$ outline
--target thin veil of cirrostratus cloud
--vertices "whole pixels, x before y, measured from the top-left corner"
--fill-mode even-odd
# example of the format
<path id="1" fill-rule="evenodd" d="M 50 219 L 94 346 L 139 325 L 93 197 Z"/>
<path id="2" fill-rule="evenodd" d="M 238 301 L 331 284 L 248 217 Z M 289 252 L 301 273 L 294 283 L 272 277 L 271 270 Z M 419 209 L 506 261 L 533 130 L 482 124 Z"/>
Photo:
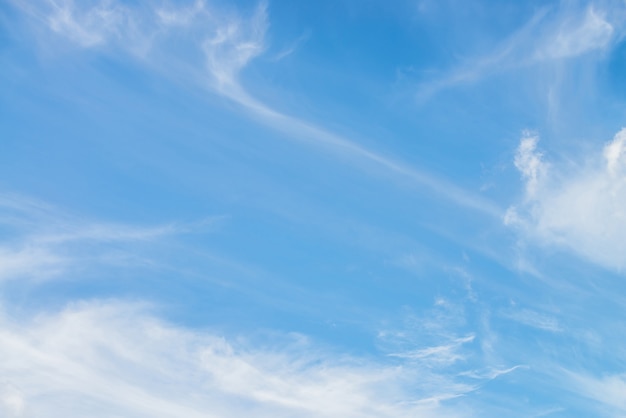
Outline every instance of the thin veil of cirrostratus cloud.
<path id="1" fill-rule="evenodd" d="M 152 2 L 146 8 L 134 8 L 117 1 L 78 3 L 67 0 L 52 3 L 38 2 L 22 7 L 45 23 L 54 32 L 74 42 L 82 48 L 112 47 L 129 52 L 149 62 L 153 59 L 152 65 L 183 69 L 183 78 L 193 73 L 199 83 L 206 85 L 213 91 L 241 105 L 257 120 L 287 134 L 291 138 L 302 140 L 327 148 L 358 162 L 381 167 L 402 178 L 406 178 L 452 202 L 496 217 L 501 215 L 502 209 L 483 197 L 465 190 L 448 181 L 362 146 L 351 140 L 303 120 L 281 112 L 253 97 L 240 81 L 240 73 L 256 58 L 266 51 L 266 33 L 269 26 L 266 2 L 261 2 L 247 19 L 212 8 L 207 2 L 199 1 L 178 7 L 162 6 Z M 201 51 L 203 55 L 201 62 L 196 58 L 182 58 L 172 51 L 161 50 L 159 44 L 169 37 L 177 37 L 183 34 L 185 47 Z"/>
<path id="2" fill-rule="evenodd" d="M 626 242 L 623 238 L 626 233 L 626 186 L 623 179 L 626 172 L 626 129 L 622 129 L 600 149 L 596 150 L 595 155 L 587 156 L 572 166 L 553 162 L 539 150 L 539 137 L 527 131 L 522 137 L 515 158 L 515 165 L 520 172 L 525 185 L 525 196 L 523 202 L 509 209 L 505 218 L 505 223 L 519 229 L 524 234 L 545 244 L 557 245 L 568 249 L 598 264 L 621 271 L 626 267 Z"/>

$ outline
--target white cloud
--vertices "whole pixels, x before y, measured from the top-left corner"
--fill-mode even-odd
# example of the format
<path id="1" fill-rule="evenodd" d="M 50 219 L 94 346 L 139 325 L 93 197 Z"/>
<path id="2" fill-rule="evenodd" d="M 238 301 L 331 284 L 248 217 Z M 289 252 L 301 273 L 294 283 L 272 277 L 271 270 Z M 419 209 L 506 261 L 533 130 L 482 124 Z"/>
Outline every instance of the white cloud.
<path id="1" fill-rule="evenodd" d="M 513 69 L 543 64 L 558 63 L 565 59 L 573 59 L 594 52 L 601 52 L 609 48 L 618 36 L 616 26 L 622 24 L 623 15 L 626 9 L 623 5 L 613 4 L 614 8 L 598 9 L 591 7 L 580 9 L 569 7 L 562 2 L 559 8 L 553 9 L 546 7 L 538 9 L 528 21 L 508 37 L 498 43 L 492 51 L 469 59 L 435 79 L 420 84 L 417 94 L 418 101 L 425 101 L 441 90 L 478 81 L 490 75 Z M 614 23 L 607 17 L 612 16 Z"/>
<path id="2" fill-rule="evenodd" d="M 0 226 L 9 229 L 0 242 L 0 281 L 19 279 L 47 279 L 57 277 L 69 269 L 86 263 L 99 261 L 108 264 L 112 262 L 131 259 L 123 254 L 138 252 L 136 247 L 130 248 L 130 244 L 149 244 L 174 235 L 201 231 L 207 232 L 224 217 L 209 217 L 202 221 L 191 223 L 172 223 L 154 226 L 141 226 L 85 220 L 40 202 L 13 195 L 0 195 Z M 118 244 L 108 252 L 107 245 L 111 243 Z M 127 250 L 120 244 L 129 245 Z"/>
<path id="3" fill-rule="evenodd" d="M 626 265 L 626 242 L 623 238 L 626 234 L 626 158 L 624 158 L 624 144 L 626 140 L 626 128 L 615 134 L 614 139 L 605 145 L 603 151 L 582 161 L 573 168 L 553 163 L 549 166 L 542 162 L 541 155 L 535 148 L 536 140 L 523 136 L 516 158 L 516 164 L 521 173 L 526 185 L 525 201 L 516 207 L 511 207 L 505 217 L 505 223 L 515 226 L 528 236 L 545 243 L 563 246 L 592 261 L 617 270 L 623 270 Z"/>
<path id="4" fill-rule="evenodd" d="M 0 385 L 0 411 L 4 417 L 14 418 L 23 416 L 25 404 L 22 393 L 13 386 L 8 384 Z"/>
<path id="5" fill-rule="evenodd" d="M 249 19 L 209 7 L 204 1 L 186 2 L 172 6 L 161 6 L 154 2 L 148 2 L 144 6 L 129 4 L 116 0 L 91 0 L 77 3 L 72 0 L 55 0 L 51 1 L 36 1 L 28 5 L 17 3 L 23 10 L 46 23 L 49 29 L 83 48 L 94 48 L 110 45 L 118 49 L 145 58 L 151 52 L 158 56 L 161 45 L 153 41 L 176 38 L 185 42 L 184 49 L 193 48 L 204 54 L 204 63 L 188 61 L 187 65 L 203 65 L 211 77 L 211 87 L 227 95 L 236 94 L 238 73 L 251 60 L 262 53 L 265 48 L 264 38 L 268 25 L 267 21 L 266 4 L 261 2 Z M 173 59 L 176 53 L 165 53 Z"/>
<path id="6" fill-rule="evenodd" d="M 179 9 L 175 8 L 161 8 L 156 10 L 156 13 L 160 21 L 167 26 L 187 26 L 200 14 L 206 11 L 205 1 L 197 0 L 192 6 L 185 8 L 184 7 Z"/>
<path id="7" fill-rule="evenodd" d="M 569 371 L 565 370 L 564 373 L 565 386 L 580 396 L 593 400 L 611 408 L 615 411 L 622 413 L 618 416 L 622 416 L 626 411 L 626 376 L 616 374 L 597 377 L 583 373 Z"/>
<path id="8" fill-rule="evenodd" d="M 47 19 L 50 28 L 54 31 L 65 36 L 84 47 L 91 47 L 105 43 L 112 37 L 122 36 L 121 31 L 125 31 L 129 26 L 134 24 L 129 20 L 133 18 L 122 5 L 110 1 L 92 2 L 81 2 L 77 5 L 73 0 L 58 0 L 49 2 L 51 12 Z"/>
<path id="9" fill-rule="evenodd" d="M 293 41 L 286 47 L 274 55 L 270 58 L 274 61 L 279 61 L 291 55 L 298 49 L 301 44 L 305 42 L 309 39 L 311 35 L 310 31 L 306 31 Z"/>
<path id="10" fill-rule="evenodd" d="M 626 137 L 626 129 L 622 129 L 615 137 L 614 140 L 606 145 L 603 153 L 605 158 L 608 171 L 611 176 L 617 176 L 625 174 L 618 172 L 624 168 L 624 156 Z"/>
<path id="11" fill-rule="evenodd" d="M 409 308 L 401 321 L 394 321 L 394 328 L 380 330 L 378 334 L 379 344 L 392 357 L 401 359 L 405 363 L 405 367 L 415 367 L 421 371 L 420 379 L 412 384 L 430 392 L 440 391 L 445 387 L 450 387 L 441 394 L 433 396 L 431 400 L 444 396 L 450 398 L 458 396 L 471 397 L 480 393 L 486 382 L 513 372 L 522 366 L 503 366 L 501 360 L 493 358 L 487 354 L 492 348 L 485 349 L 485 345 L 492 336 L 468 331 L 466 320 L 467 316 L 465 305 L 454 303 L 442 298 L 438 298 L 431 309 L 416 315 Z M 403 322 L 399 327 L 395 322 Z M 448 377 L 455 376 L 454 380 Z"/>
<path id="12" fill-rule="evenodd" d="M 438 300 L 439 313 L 425 321 L 423 335 L 432 334 L 432 347 L 417 339 L 410 339 L 403 344 L 406 353 L 376 361 L 371 357 L 352 357 L 316 346 L 300 335 L 277 335 L 252 339 L 228 338 L 205 331 L 192 330 L 165 323 L 142 306 L 113 302 L 77 303 L 60 312 L 43 312 L 35 317 L 17 320 L 0 311 L 0 411 L 0 415 L 13 418 L 42 416 L 91 417 L 131 416 L 136 417 L 226 417 L 237 416 L 278 417 L 460 417 L 469 416 L 469 410 L 458 408 L 458 403 L 479 387 L 480 383 L 495 377 L 478 371 L 469 378 L 456 376 L 456 370 L 443 370 L 466 359 L 467 353 L 462 347 L 474 341 L 474 335 L 446 334 L 447 321 L 461 321 L 457 308 Z M 196 227 L 186 225 L 146 228 L 79 221 L 77 217 L 31 199 L 0 195 L 0 226 L 13 228 L 16 236 L 0 245 L 0 277 L 6 279 L 58 276 L 65 277 L 68 269 L 78 263 L 94 264 L 90 248 L 80 251 L 85 244 L 114 241 L 117 248 L 130 241 L 151 241 Z M 19 252 L 24 243 L 40 245 Z"/>
<path id="13" fill-rule="evenodd" d="M 441 365 L 450 365 L 465 358 L 459 349 L 461 345 L 474 341 L 475 335 L 468 335 L 470 336 L 456 338 L 447 344 L 434 346 L 392 354 L 390 355 L 393 356 L 418 361 L 425 361 L 432 365 L 432 364 Z"/>
<path id="14" fill-rule="evenodd" d="M 206 55 L 206 61 L 207 67 L 215 82 L 218 90 L 226 89 L 225 94 L 230 95 L 234 94 L 230 89 L 240 90 L 237 78 L 239 71 L 247 65 L 249 61 L 262 53 L 265 48 L 264 37 L 268 26 L 267 19 L 266 5 L 261 3 L 252 17 L 244 22 L 234 20 L 217 28 L 215 35 L 204 41 L 203 48 Z"/>
<path id="15" fill-rule="evenodd" d="M 0 388 L 0 404 L 15 417 L 55 416 L 74 417 L 132 416 L 137 417 L 227 417 L 239 416 L 282 417 L 459 417 L 469 415 L 444 406 L 444 401 L 462 394 L 445 392 L 450 387 L 442 386 L 433 392 L 415 393 L 407 389 L 421 376 L 408 368 L 380 364 L 361 358 L 350 358 L 327 352 L 296 336 L 283 336 L 277 341 L 256 347 L 239 339 L 228 339 L 206 332 L 192 331 L 164 323 L 139 306 L 112 302 L 78 303 L 62 311 L 20 321 L 1 315 L 0 322 L 0 375 L 5 383 Z"/>
<path id="16" fill-rule="evenodd" d="M 503 313 L 504 317 L 518 322 L 528 326 L 551 332 L 561 332 L 562 329 L 557 318 L 529 309 L 516 309 Z"/>
<path id="17" fill-rule="evenodd" d="M 545 175 L 546 167 L 542 160 L 542 155 L 536 149 L 537 144 L 539 137 L 528 132 L 524 132 L 522 139 L 515 155 L 514 164 L 521 173 L 523 178 L 526 182 L 526 194 L 531 197 L 535 195 L 540 179 Z"/>
<path id="18" fill-rule="evenodd" d="M 115 45 L 119 50 L 140 57 L 153 68 L 168 73 L 176 72 L 175 77 L 191 80 L 237 103 L 255 119 L 279 131 L 287 133 L 286 137 L 310 143 L 323 148 L 329 148 L 335 153 L 370 168 L 382 168 L 403 179 L 408 179 L 457 204 L 498 218 L 502 211 L 492 202 L 464 190 L 444 180 L 362 146 L 351 140 L 300 119 L 281 112 L 253 97 L 240 81 L 240 73 L 254 59 L 266 50 L 266 33 L 269 27 L 266 4 L 262 1 L 248 18 L 242 17 L 211 8 L 201 1 L 168 8 L 147 6 L 143 9 L 113 0 L 87 3 L 79 7 L 69 0 L 59 0 L 51 11 L 45 2 L 34 2 L 28 8 L 20 3 L 24 10 L 47 23 L 52 30 L 84 48 L 96 48 L 105 45 Z M 167 48 L 169 38 L 176 40 L 177 46 L 174 51 Z"/>
<path id="19" fill-rule="evenodd" d="M 39 279 L 53 277 L 65 270 L 69 261 L 67 258 L 47 248 L 26 245 L 19 248 L 9 248 L 0 246 L 0 282 L 4 280 L 28 278 L 33 279 Z"/>
<path id="20" fill-rule="evenodd" d="M 156 25 L 152 16 L 148 17 L 145 12 L 149 10 L 149 15 L 153 14 L 150 8 L 140 3 L 133 4 L 112 0 L 47 0 L 31 1 L 11 0 L 16 6 L 33 18 L 37 28 L 45 27 L 59 36 L 67 39 L 81 48 L 103 48 L 113 45 L 138 57 L 143 57 L 150 51 L 154 37 L 158 35 L 161 28 Z"/>
<path id="21" fill-rule="evenodd" d="M 505 369 L 501 369 L 489 368 L 485 370 L 473 371 L 465 372 L 461 373 L 461 375 L 483 380 L 485 379 L 492 380 L 504 375 L 511 373 L 519 369 L 528 369 L 528 366 L 522 365 L 518 365 Z"/>
<path id="22" fill-rule="evenodd" d="M 553 34 L 546 38 L 545 43 L 540 46 L 537 51 L 535 57 L 540 60 L 545 59 L 554 59 L 574 57 L 596 50 L 601 50 L 607 47 L 611 41 L 613 36 L 614 30 L 613 26 L 604 18 L 601 12 L 597 12 L 593 7 L 589 7 L 582 18 L 574 19 L 569 19 L 559 24 Z"/>

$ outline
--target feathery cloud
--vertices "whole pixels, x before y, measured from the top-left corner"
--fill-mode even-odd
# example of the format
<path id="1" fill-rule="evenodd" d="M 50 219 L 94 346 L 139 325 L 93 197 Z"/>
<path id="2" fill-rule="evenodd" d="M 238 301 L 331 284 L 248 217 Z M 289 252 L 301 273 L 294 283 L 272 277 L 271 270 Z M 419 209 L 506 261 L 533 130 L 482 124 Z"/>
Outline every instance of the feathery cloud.
<path id="1" fill-rule="evenodd" d="M 171 236 L 200 230 L 206 231 L 223 217 L 208 218 L 200 222 L 190 223 L 172 223 L 154 226 L 140 226 L 115 223 L 88 221 L 72 215 L 44 203 L 18 196 L 0 194 L 0 226 L 12 231 L 5 235 L 0 242 L 0 281 L 14 279 L 45 279 L 59 277 L 71 267 L 82 264 L 88 245 L 99 247 L 100 251 L 92 251 L 88 258 L 93 261 L 93 257 L 111 261 L 106 248 L 110 243 L 123 244 L 149 244 Z"/>
<path id="2" fill-rule="evenodd" d="M 0 372 L 3 384 L 0 388 L 0 406 L 9 417 L 61 415 L 68 417 L 99 416 L 172 417 L 214 417 L 233 416 L 280 417 L 459 417 L 468 415 L 431 400 L 459 396 L 441 391 L 433 393 L 410 393 L 408 381 L 419 378 L 410 369 L 327 353 L 297 336 L 285 336 L 282 342 L 254 348 L 242 340 L 229 339 L 206 332 L 179 328 L 156 319 L 144 307 L 116 302 L 75 303 L 62 311 L 19 321 L 1 315 L 0 320 Z"/>
<path id="3" fill-rule="evenodd" d="M 456 204 L 496 217 L 502 214 L 501 208 L 484 198 L 463 189 L 445 180 L 363 146 L 352 140 L 296 117 L 284 113 L 254 97 L 241 81 L 241 72 L 256 58 L 266 50 L 266 33 L 269 27 L 266 4 L 261 1 L 250 16 L 244 17 L 212 8 L 202 1 L 180 6 L 165 8 L 149 4 L 145 7 L 126 5 L 114 0 L 94 1 L 78 6 L 70 0 L 57 0 L 50 9 L 46 2 L 36 1 L 23 10 L 47 23 L 50 29 L 82 48 L 101 48 L 108 45 L 119 51 L 136 56 L 153 68 L 168 73 L 181 70 L 174 77 L 189 79 L 238 104 L 254 119 L 280 132 L 287 133 L 286 137 L 305 142 L 321 148 L 326 148 L 365 167 L 382 168 L 402 179 L 407 179 Z M 183 51 L 196 51 L 187 55 L 167 49 L 165 40 L 171 38 L 184 43 Z"/>
<path id="4" fill-rule="evenodd" d="M 615 30 L 611 24 L 606 19 L 603 12 L 596 11 L 593 7 L 588 7 L 582 17 L 578 17 L 566 19 L 557 26 L 546 40 L 538 47 L 534 56 L 536 60 L 557 59 L 575 57 L 596 50 L 601 50 L 607 47 L 611 41 Z"/>
<path id="5" fill-rule="evenodd" d="M 624 5 L 617 4 L 613 8 L 601 9 L 590 6 L 583 9 L 569 8 L 562 5 L 554 10 L 547 7 L 538 9 L 527 22 L 498 44 L 493 50 L 482 55 L 469 59 L 438 77 L 420 84 L 417 94 L 418 100 L 423 101 L 431 97 L 439 91 L 460 85 L 476 82 L 488 76 L 510 70 L 542 64 L 556 63 L 566 59 L 574 59 L 594 52 L 601 53 L 609 48 L 619 37 L 615 26 L 623 23 Z"/>
<path id="6" fill-rule="evenodd" d="M 622 416 L 626 411 L 626 398 L 624 395 L 626 392 L 626 379 L 624 375 L 616 374 L 608 374 L 598 377 L 588 373 L 565 370 L 563 374 L 565 381 L 564 385 L 579 396 L 595 401 L 605 406 L 605 410 L 608 407 L 611 412 L 618 413 Z M 610 415 L 614 417 L 619 415 Z"/>

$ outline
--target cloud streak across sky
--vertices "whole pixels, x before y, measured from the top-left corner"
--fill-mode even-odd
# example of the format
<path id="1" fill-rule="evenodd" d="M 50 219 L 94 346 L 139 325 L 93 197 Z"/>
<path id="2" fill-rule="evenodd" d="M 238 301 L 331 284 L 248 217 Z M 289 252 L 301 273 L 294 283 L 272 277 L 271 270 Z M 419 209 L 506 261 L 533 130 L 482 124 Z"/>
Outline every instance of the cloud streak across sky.
<path id="1" fill-rule="evenodd" d="M 410 166 L 403 162 L 364 147 L 346 138 L 306 121 L 281 112 L 252 96 L 240 81 L 240 74 L 251 61 L 263 53 L 266 48 L 265 36 L 269 25 L 267 17 L 267 3 L 260 3 L 248 18 L 233 17 L 212 9 L 205 2 L 199 1 L 185 7 L 172 7 L 148 6 L 147 10 L 132 8 L 118 2 L 95 2 L 78 4 L 68 0 L 50 3 L 44 2 L 22 7 L 42 21 L 54 32 L 83 48 L 104 48 L 108 44 L 137 56 L 155 66 L 168 65 L 173 60 L 180 60 L 173 65 L 184 68 L 183 78 L 188 73 L 195 74 L 197 83 L 239 104 L 261 122 L 285 133 L 288 138 L 309 142 L 319 147 L 326 148 L 366 166 L 381 167 L 402 179 L 406 178 L 452 202 L 496 217 L 502 211 L 497 205 L 478 195 L 470 192 L 434 175 Z M 186 44 L 183 49 L 197 50 L 184 58 L 159 50 L 159 43 L 170 37 L 177 38 L 181 33 Z M 198 63 L 197 51 L 202 53 L 202 60 Z"/>
<path id="2" fill-rule="evenodd" d="M 165 322 L 148 303 L 98 298 L 65 304 L 62 308 L 49 308 L 33 315 L 16 314 L 9 300 L 2 300 L 4 309 L 0 321 L 0 349 L 2 356 L 0 390 L 0 412 L 9 417 L 27 417 L 48 414 L 107 416 L 113 413 L 137 416 L 220 416 L 247 414 L 258 416 L 367 417 L 389 416 L 462 417 L 468 414 L 442 403 L 467 396 L 490 381 L 516 369 L 499 370 L 485 364 L 467 364 L 469 353 L 463 346 L 474 341 L 475 336 L 456 336 L 454 328 L 439 321 L 436 311 L 428 321 L 437 321 L 435 330 L 425 330 L 429 341 L 441 345 L 421 347 L 420 340 L 397 344 L 403 337 L 382 332 L 379 337 L 395 350 L 381 359 L 339 353 L 299 333 L 276 333 L 229 337 L 209 330 L 197 330 Z M 80 221 L 79 217 L 42 202 L 12 194 L 1 197 L 2 226 L 14 229 L 13 237 L 2 244 L 0 276 L 4 282 L 18 281 L 22 284 L 71 281 L 90 270 L 106 270 L 107 265 L 118 265 L 121 253 L 132 261 L 144 257 L 139 269 L 152 257 L 149 250 L 128 244 L 165 242 L 171 235 L 197 233 L 199 228 L 210 230 L 218 218 L 190 224 L 149 227 Z M 446 370 L 458 364 L 465 372 L 459 376 Z M 133 265 L 126 263 L 121 266 L 128 269 Z"/>
<path id="3" fill-rule="evenodd" d="M 146 312 L 146 308 L 113 302 L 80 303 L 46 317 L 30 319 L 25 323 L 10 322 L 4 317 L 0 342 L 3 359 L 2 373 L 4 384 L 2 394 L 4 413 L 14 417 L 62 414 L 68 416 L 101 416 L 120 415 L 174 417 L 183 415 L 193 417 L 237 415 L 274 416 L 364 417 L 385 416 L 461 416 L 447 413 L 435 403 L 409 401 L 402 387 L 408 379 L 420 378 L 402 367 L 381 365 L 347 358 L 340 359 L 313 346 L 300 336 L 285 336 L 282 343 L 263 348 L 248 347 L 243 341 L 233 342 L 209 333 L 186 330 L 163 323 Z"/>
<path id="4" fill-rule="evenodd" d="M 98 0 L 13 0 L 0 7 L 0 125 L 7 126 L 0 145 L 0 413 L 9 417 L 67 416 L 226 417 L 441 417 L 618 416 L 624 415 L 623 325 L 626 216 L 626 147 L 623 43 L 626 6 L 619 1 L 502 3 L 482 1 L 463 9 L 454 1 L 396 4 L 320 1 L 313 6 L 272 1 L 248 3 Z"/>

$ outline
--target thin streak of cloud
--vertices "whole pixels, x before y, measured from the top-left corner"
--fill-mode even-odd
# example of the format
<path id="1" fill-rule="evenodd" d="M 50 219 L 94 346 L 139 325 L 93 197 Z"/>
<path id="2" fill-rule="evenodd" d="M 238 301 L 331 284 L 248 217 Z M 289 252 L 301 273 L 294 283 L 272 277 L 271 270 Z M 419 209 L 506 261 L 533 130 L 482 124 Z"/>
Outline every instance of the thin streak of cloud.
<path id="1" fill-rule="evenodd" d="M 622 23 L 625 7 L 616 5 L 616 10 L 601 10 L 591 6 L 581 10 L 570 10 L 565 8 L 555 12 L 547 8 L 541 8 L 519 29 L 498 45 L 491 53 L 472 59 L 447 72 L 438 78 L 424 82 L 418 88 L 416 96 L 419 102 L 424 102 L 442 90 L 478 81 L 489 75 L 512 69 L 579 57 L 594 52 L 601 52 L 607 49 L 619 36 L 614 25 Z M 607 15 L 612 15 L 617 22 L 611 22 Z M 553 13 L 556 17 L 550 18 Z"/>
<path id="2" fill-rule="evenodd" d="M 70 261 L 67 257 L 57 253 L 53 250 L 36 246 L 27 245 L 19 248 L 9 248 L 0 246 L 0 282 L 10 279 L 34 278 L 39 279 L 43 279 L 57 276 L 65 270 Z"/>
<path id="3" fill-rule="evenodd" d="M 597 402 L 607 408 L 621 416 L 626 413 L 626 398 L 624 395 L 626 392 L 626 376 L 618 374 L 609 374 L 599 377 L 583 372 L 576 372 L 568 370 L 563 370 L 561 374 L 564 386 L 581 397 Z M 610 415 L 614 417 L 619 415 Z"/>
<path id="4" fill-rule="evenodd" d="M 497 378 L 511 373 L 519 369 L 527 369 L 529 366 L 521 365 L 517 365 L 504 369 L 496 369 L 492 368 L 485 370 L 476 370 L 468 372 L 464 372 L 460 373 L 460 375 L 482 380 L 493 380 Z"/>
<path id="5" fill-rule="evenodd" d="M 563 330 L 557 319 L 553 317 L 528 309 L 522 309 L 520 310 L 512 310 L 503 314 L 504 317 L 528 326 L 550 332 L 562 332 Z"/>
<path id="6" fill-rule="evenodd" d="M 150 62 L 150 56 L 169 56 L 167 51 L 157 53 L 159 45 L 155 40 L 166 36 L 175 28 L 196 35 L 188 40 L 204 54 L 204 68 L 206 72 L 202 82 L 211 90 L 239 104 L 257 120 L 281 132 L 286 133 L 287 137 L 306 141 L 318 146 L 327 147 L 334 152 L 370 166 L 383 168 L 396 175 L 407 179 L 456 204 L 496 217 L 501 215 L 502 209 L 486 199 L 465 190 L 445 180 L 362 146 L 349 139 L 301 119 L 285 114 L 254 98 L 240 81 L 240 74 L 250 62 L 266 51 L 265 35 L 269 27 L 266 4 L 262 1 L 248 19 L 222 15 L 202 2 L 196 2 L 190 7 L 182 6 L 178 9 L 162 9 L 134 10 L 129 7 L 121 8 L 116 1 L 103 2 L 78 10 L 70 0 L 59 1 L 56 11 L 47 15 L 41 2 L 28 8 L 32 15 L 43 16 L 53 30 L 85 48 L 97 48 L 109 42 Z M 198 72 L 198 63 L 191 61 L 173 63 L 168 59 L 168 68 L 179 67 L 186 75 L 194 74 L 202 79 Z M 58 14 L 61 9 L 64 25 L 52 25 L 49 20 Z M 203 28 L 197 32 L 190 31 L 192 27 Z M 119 13 L 123 15 L 125 19 L 118 18 Z M 128 27 L 119 27 L 128 22 Z M 107 12 L 99 13 L 103 7 Z"/>
<path id="7" fill-rule="evenodd" d="M 603 12 L 596 11 L 593 7 L 589 7 L 582 18 L 576 19 L 569 19 L 560 24 L 558 28 L 544 44 L 539 46 L 534 56 L 535 60 L 556 59 L 575 57 L 596 50 L 601 50 L 607 47 L 612 39 L 615 29 L 606 19 Z"/>
<path id="8" fill-rule="evenodd" d="M 364 359 L 341 357 L 325 352 L 300 339 L 287 339 L 278 347 L 250 348 L 247 344 L 202 331 L 192 331 L 164 323 L 139 306 L 110 302 L 78 303 L 58 313 L 17 321 L 4 315 L 0 316 L 0 354 L 4 360 L 0 365 L 0 373 L 6 385 L 0 387 L 0 407 L 13 417 L 39 416 L 94 417 L 117 415 L 140 417 L 218 417 L 231 416 L 286 417 L 296 416 L 309 417 L 460 417 L 469 415 L 455 408 L 442 406 L 446 400 L 458 397 L 461 393 L 445 392 L 446 387 L 440 386 L 436 392 L 416 393 L 406 389 L 408 382 L 419 377 L 409 369 L 374 363 Z"/>
<path id="9" fill-rule="evenodd" d="M 263 51 L 264 37 L 267 25 L 259 21 L 266 18 L 265 7 L 261 7 L 252 20 L 251 26 L 254 39 L 239 39 L 240 35 L 237 31 L 231 33 L 232 40 L 221 39 L 219 45 L 230 42 L 236 55 L 227 59 L 216 59 L 217 54 L 212 47 L 205 49 L 208 59 L 208 68 L 213 78 L 217 83 L 217 91 L 246 108 L 261 121 L 295 138 L 300 138 L 319 145 L 328 146 L 336 152 L 382 167 L 394 173 L 407 178 L 460 205 L 497 217 L 502 210 L 487 200 L 464 190 L 453 184 L 361 146 L 351 140 L 295 117 L 287 115 L 252 97 L 239 81 L 238 73 L 250 60 Z M 233 61 L 239 65 L 232 65 Z"/>
<path id="10" fill-rule="evenodd" d="M 297 38 L 289 45 L 272 56 L 271 59 L 273 61 L 279 61 L 291 55 L 296 51 L 297 51 L 300 46 L 309 39 L 311 35 L 310 31 L 307 31 L 301 35 Z"/>
<path id="11" fill-rule="evenodd" d="M 458 350 L 461 345 L 474 341 L 475 337 L 474 335 L 454 339 L 451 343 L 443 345 L 433 346 L 405 352 L 393 353 L 389 356 L 412 360 L 423 361 L 443 365 L 449 365 L 463 359 L 464 357 Z"/>
<path id="12" fill-rule="evenodd" d="M 191 22 L 195 18 L 206 10 L 205 2 L 201 0 L 197 0 L 193 5 L 186 8 L 161 8 L 156 10 L 156 13 L 160 21 L 167 26 L 188 26 Z"/>
<path id="13" fill-rule="evenodd" d="M 13 195 L 0 195 L 0 226 L 9 228 L 12 232 L 6 235 L 0 243 L 0 281 L 15 279 L 33 279 L 38 280 L 59 277 L 71 267 L 82 264 L 83 252 L 81 248 L 87 244 L 100 246 L 112 243 L 121 243 L 126 244 L 137 243 L 150 244 L 175 235 L 202 232 L 211 232 L 224 216 L 209 217 L 201 221 L 185 223 L 180 222 L 154 226 L 141 226 L 89 221 L 68 214 L 57 208 L 35 200 Z M 102 260 L 129 260 L 120 253 L 110 254 L 105 251 L 98 251 L 98 257 Z"/>
<path id="14" fill-rule="evenodd" d="M 447 181 L 415 168 L 394 159 L 369 150 L 341 136 L 296 118 L 281 113 L 252 98 L 237 84 L 235 88 L 222 92 L 227 96 L 247 108 L 263 122 L 289 135 L 320 145 L 328 147 L 335 151 L 348 157 L 367 162 L 386 169 L 395 174 L 407 178 L 437 194 L 459 205 L 496 217 L 500 216 L 502 210 L 494 203 L 477 195 L 471 193 Z"/>

